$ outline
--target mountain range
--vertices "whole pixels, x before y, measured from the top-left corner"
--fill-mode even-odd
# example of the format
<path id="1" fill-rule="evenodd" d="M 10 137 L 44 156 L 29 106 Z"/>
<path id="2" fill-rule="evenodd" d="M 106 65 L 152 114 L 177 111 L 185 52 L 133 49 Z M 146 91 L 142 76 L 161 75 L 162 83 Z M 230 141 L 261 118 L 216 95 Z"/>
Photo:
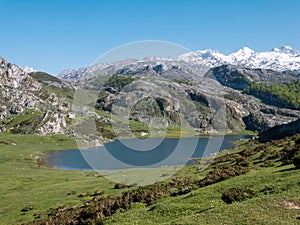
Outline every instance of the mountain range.
<path id="1" fill-rule="evenodd" d="M 274 48 L 270 51 L 262 52 L 257 52 L 247 47 L 243 47 L 243 48 L 235 52 L 228 55 L 222 53 L 216 50 L 206 49 L 208 50 L 201 50 L 193 52 L 189 52 L 172 59 L 160 59 L 153 57 L 149 57 L 143 60 L 128 60 L 128 59 L 118 63 L 122 68 L 122 64 L 127 64 L 135 61 L 139 62 L 144 61 L 160 61 L 182 63 L 184 62 L 189 64 L 189 67 L 195 67 L 195 65 L 204 65 L 211 68 L 223 65 L 233 65 L 235 66 L 253 69 L 257 68 L 264 69 L 269 69 L 280 72 L 287 71 L 300 71 L 300 50 L 297 50 L 289 46 L 283 46 L 279 48 Z M 117 63 L 98 64 L 90 66 L 77 69 L 67 69 L 61 72 L 58 77 L 65 79 L 75 79 L 84 76 L 84 73 L 88 73 L 93 70 L 97 69 L 101 69 L 108 68 Z"/>
<path id="2" fill-rule="evenodd" d="M 73 135 L 78 135 L 72 128 L 75 116 L 74 110 L 78 109 L 80 114 L 84 114 L 85 107 L 74 104 L 75 93 L 82 89 L 99 91 L 96 101 L 87 102 L 88 105 L 94 104 L 95 111 L 88 111 L 89 117 L 95 119 L 98 133 L 105 139 L 113 139 L 112 124 L 118 124 L 117 132 L 128 137 L 127 129 L 129 125 L 123 122 L 126 117 L 135 133 L 149 133 L 148 125 L 153 122 L 150 118 L 159 118 L 153 125 L 155 129 L 159 129 L 163 126 L 178 126 L 182 115 L 188 127 L 203 132 L 218 131 L 220 121 L 216 121 L 215 126 L 212 125 L 213 117 L 218 111 L 218 102 L 223 101 L 226 118 L 226 132 L 238 132 L 246 129 L 262 133 L 275 126 L 286 124 L 300 119 L 300 101 L 298 93 L 300 82 L 300 60 L 299 51 L 286 46 L 267 52 L 258 52 L 245 48 L 229 55 L 224 55 L 216 51 L 207 50 L 187 53 L 175 59 L 166 59 L 151 57 L 141 60 L 131 59 L 103 64 L 97 64 L 84 68 L 65 70 L 57 77 L 41 72 L 24 69 L 0 57 L 0 132 L 44 134 L 57 133 Z M 108 116 L 115 108 L 121 112 L 127 112 L 130 107 L 129 115 L 114 117 Z M 78 126 L 84 129 L 89 126 L 84 117 Z M 187 101 L 192 107 L 185 107 L 182 103 Z M 136 96 L 143 100 L 136 103 Z"/>

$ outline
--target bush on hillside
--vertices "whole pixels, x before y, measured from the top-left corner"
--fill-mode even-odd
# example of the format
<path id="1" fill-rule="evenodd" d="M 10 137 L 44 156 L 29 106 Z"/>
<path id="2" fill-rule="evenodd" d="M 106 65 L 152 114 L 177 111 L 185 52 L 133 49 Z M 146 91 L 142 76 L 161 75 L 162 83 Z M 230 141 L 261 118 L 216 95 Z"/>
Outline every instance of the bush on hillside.
<path id="1" fill-rule="evenodd" d="M 281 156 L 281 160 L 283 164 L 283 165 L 294 164 L 296 168 L 300 168 L 300 144 L 299 146 L 298 144 L 293 146 L 291 145 L 286 146 L 282 151 L 280 155 Z"/>
<path id="2" fill-rule="evenodd" d="M 255 192 L 252 189 L 243 187 L 233 187 L 223 192 L 222 195 L 221 199 L 228 204 L 230 204 L 233 202 L 237 202 L 245 200 L 251 198 L 255 196 Z"/>

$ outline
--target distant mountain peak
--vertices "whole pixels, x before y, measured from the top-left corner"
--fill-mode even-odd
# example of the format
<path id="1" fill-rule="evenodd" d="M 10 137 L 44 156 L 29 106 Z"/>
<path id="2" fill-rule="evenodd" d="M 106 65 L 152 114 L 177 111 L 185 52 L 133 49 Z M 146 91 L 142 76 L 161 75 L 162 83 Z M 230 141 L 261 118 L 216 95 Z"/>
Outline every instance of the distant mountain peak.
<path id="1" fill-rule="evenodd" d="M 256 53 L 255 52 L 254 50 L 248 47 L 242 47 L 244 48 L 240 49 L 240 52 L 242 52 L 247 55 L 252 54 Z"/>
<path id="2" fill-rule="evenodd" d="M 248 47 L 244 47 L 242 48 L 236 52 L 233 53 L 228 56 L 234 61 L 245 60 L 246 60 L 254 54 L 255 54 L 255 51 L 251 49 Z"/>
<path id="3" fill-rule="evenodd" d="M 272 51 L 278 53 L 282 53 L 294 55 L 300 55 L 300 51 L 295 49 L 290 46 L 283 46 L 279 48 L 273 48 Z"/>
<path id="4" fill-rule="evenodd" d="M 209 54 L 217 53 L 221 53 L 217 50 L 207 49 L 203 50 L 200 50 L 196 52 L 204 54 L 207 53 L 211 53 Z"/>
<path id="5" fill-rule="evenodd" d="M 237 52 L 250 53 L 254 53 L 255 51 L 250 48 L 246 46 L 244 47 L 237 51 Z"/>

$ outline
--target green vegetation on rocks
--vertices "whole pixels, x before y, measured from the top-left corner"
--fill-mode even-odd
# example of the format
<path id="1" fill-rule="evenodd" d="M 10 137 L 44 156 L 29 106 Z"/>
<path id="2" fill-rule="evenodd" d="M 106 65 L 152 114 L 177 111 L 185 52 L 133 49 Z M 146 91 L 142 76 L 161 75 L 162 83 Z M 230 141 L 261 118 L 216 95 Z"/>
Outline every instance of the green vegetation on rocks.
<path id="1" fill-rule="evenodd" d="M 297 80 L 299 81 L 289 83 L 281 84 L 282 85 L 274 84 L 270 85 L 262 83 L 259 83 L 255 81 L 250 83 L 252 84 L 245 90 L 245 93 L 249 94 L 261 99 L 263 101 L 268 104 L 273 105 L 280 107 L 295 109 L 300 109 L 300 80 Z"/>
<path id="2" fill-rule="evenodd" d="M 104 83 L 104 87 L 109 87 L 113 88 L 117 91 L 120 91 L 129 84 L 136 80 L 138 78 L 133 78 L 132 76 L 128 75 L 113 75 L 108 78 L 108 80 Z"/>

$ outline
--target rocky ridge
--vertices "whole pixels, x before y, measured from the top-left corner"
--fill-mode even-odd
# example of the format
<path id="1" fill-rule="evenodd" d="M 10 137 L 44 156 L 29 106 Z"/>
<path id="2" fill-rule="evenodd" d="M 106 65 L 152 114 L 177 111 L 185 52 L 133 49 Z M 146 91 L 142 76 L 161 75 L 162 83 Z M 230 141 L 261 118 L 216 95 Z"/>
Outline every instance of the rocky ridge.
<path id="1" fill-rule="evenodd" d="M 61 99 L 54 93 L 44 88 L 43 84 L 39 82 L 27 73 L 21 68 L 16 65 L 9 62 L 2 58 L 0 58 L 0 119 L 1 117 L 0 131 L 4 131 L 8 128 L 11 133 L 33 133 L 43 135 L 51 133 L 65 133 L 67 128 L 65 118 L 66 113 L 70 110 L 70 106 L 65 100 Z M 15 124 L 14 119 L 18 117 L 20 115 L 20 122 Z"/>

